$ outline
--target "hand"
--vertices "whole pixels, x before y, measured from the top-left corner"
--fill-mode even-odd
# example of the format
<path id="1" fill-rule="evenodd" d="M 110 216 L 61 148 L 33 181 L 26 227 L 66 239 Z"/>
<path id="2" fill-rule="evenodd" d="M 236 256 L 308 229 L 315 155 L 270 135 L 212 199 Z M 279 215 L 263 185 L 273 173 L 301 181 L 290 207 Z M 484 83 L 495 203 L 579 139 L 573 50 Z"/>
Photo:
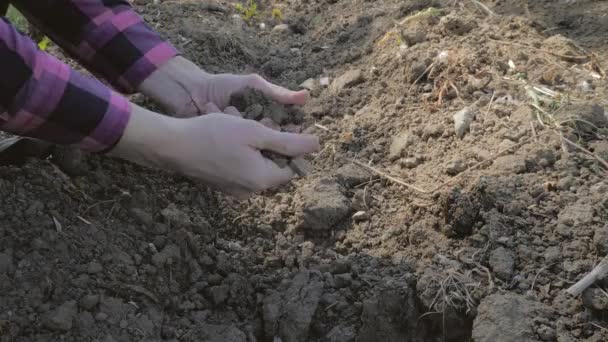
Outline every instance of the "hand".
<path id="1" fill-rule="evenodd" d="M 182 57 L 175 57 L 162 66 L 143 82 L 139 89 L 144 94 L 158 101 L 167 111 L 179 117 L 188 117 L 210 113 L 207 109 L 209 103 L 222 110 L 229 106 L 231 96 L 235 95 L 249 88 L 255 89 L 260 91 L 270 98 L 280 103 L 302 105 L 308 100 L 308 91 L 292 91 L 273 84 L 256 74 L 244 75 L 222 74 L 213 75 L 205 72 L 191 62 Z"/>
<path id="2" fill-rule="evenodd" d="M 280 168 L 272 161 L 263 157 L 260 151 L 267 150 L 288 156 L 296 157 L 320 150 L 316 136 L 285 133 L 272 130 L 255 121 L 243 119 L 237 116 L 214 113 L 193 118 L 183 119 L 173 118 L 154 113 L 134 105 L 131 117 L 121 140 L 111 154 L 143 165 L 171 170 L 186 176 L 200 180 L 229 194 L 243 197 L 275 187 L 290 181 L 295 175 L 290 167 Z"/>

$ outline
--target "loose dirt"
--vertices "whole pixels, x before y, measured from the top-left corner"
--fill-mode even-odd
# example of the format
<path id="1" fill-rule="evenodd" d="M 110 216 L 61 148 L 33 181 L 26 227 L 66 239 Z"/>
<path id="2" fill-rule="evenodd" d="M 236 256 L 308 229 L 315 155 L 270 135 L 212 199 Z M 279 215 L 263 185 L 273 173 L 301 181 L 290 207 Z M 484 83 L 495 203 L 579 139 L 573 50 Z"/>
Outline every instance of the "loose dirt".
<path id="1" fill-rule="evenodd" d="M 491 15 L 471 1 L 334 0 L 258 2 L 258 16 L 246 22 L 230 2 L 135 0 L 135 6 L 145 19 L 193 60 L 211 72 L 257 72 L 286 87 L 311 89 L 312 100 L 301 108 L 286 108 L 245 96 L 240 108 L 252 119 L 270 119 L 277 129 L 318 133 L 324 149 L 311 157 L 312 172 L 288 185 L 243 202 L 215 193 L 197 182 L 97 156 L 84 156 L 72 172 L 56 160 L 71 159 L 60 153 L 48 160 L 32 160 L 20 166 L 0 166 L 0 341 L 335 341 L 604 341 L 608 339 L 607 279 L 601 280 L 576 299 L 564 291 L 590 271 L 608 251 L 608 205 L 605 160 L 608 155 L 606 104 L 605 2 L 593 1 L 503 1 L 482 1 L 497 15 Z M 280 8 L 283 19 L 271 18 L 274 8 Z M 155 107 L 138 95 L 133 101 Z"/>

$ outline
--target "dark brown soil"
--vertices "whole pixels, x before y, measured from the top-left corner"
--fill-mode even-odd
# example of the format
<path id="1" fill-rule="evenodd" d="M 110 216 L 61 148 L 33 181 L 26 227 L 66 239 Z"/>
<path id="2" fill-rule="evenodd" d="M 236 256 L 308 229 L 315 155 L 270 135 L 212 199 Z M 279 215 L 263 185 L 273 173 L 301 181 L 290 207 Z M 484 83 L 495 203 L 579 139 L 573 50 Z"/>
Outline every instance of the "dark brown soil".
<path id="1" fill-rule="evenodd" d="M 314 97 L 302 109 L 280 108 L 282 129 L 319 134 L 324 149 L 311 158 L 314 172 L 286 186 L 241 203 L 187 179 L 97 156 L 85 156 L 76 173 L 54 165 L 66 155 L 0 168 L 0 341 L 333 341 L 604 341 L 608 339 L 607 280 L 601 280 L 577 299 L 564 291 L 588 272 L 608 251 L 608 185 L 602 159 L 608 156 L 606 101 L 605 1 L 534 1 L 525 9 L 525 1 L 482 1 L 500 15 L 489 16 L 471 1 L 355 1 L 339 0 L 260 2 L 257 19 L 244 22 L 231 3 L 136 0 L 135 5 L 149 23 L 210 72 L 258 72 L 276 82 L 295 89 L 304 81 Z M 470 106 L 468 126 L 456 128 L 453 115 Z M 282 21 L 271 17 L 272 8 L 280 8 L 288 30 L 272 29 Z M 273 118 L 271 103 L 261 101 L 261 113 L 254 119 Z M 244 101 L 244 112 L 254 112 L 255 103 Z M 532 90 L 542 111 L 533 108 Z M 154 107 L 138 95 L 133 100 Z"/>

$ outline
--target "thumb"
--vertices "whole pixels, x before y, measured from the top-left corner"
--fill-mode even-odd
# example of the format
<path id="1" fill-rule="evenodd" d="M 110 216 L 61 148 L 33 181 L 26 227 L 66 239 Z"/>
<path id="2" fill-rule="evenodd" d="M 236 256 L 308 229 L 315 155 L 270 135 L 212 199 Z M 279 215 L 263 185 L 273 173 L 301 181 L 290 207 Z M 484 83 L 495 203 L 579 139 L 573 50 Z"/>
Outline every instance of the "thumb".
<path id="1" fill-rule="evenodd" d="M 309 134 L 298 134 L 275 131 L 264 127 L 263 137 L 258 142 L 258 146 L 254 146 L 255 148 L 272 151 L 286 156 L 295 157 L 305 154 L 316 152 L 321 148 L 317 137 Z"/>
<path id="2" fill-rule="evenodd" d="M 283 104 L 304 105 L 310 96 L 306 90 L 298 91 L 293 91 L 269 82 L 262 77 L 256 74 L 247 76 L 247 84 L 252 88 L 260 91 L 273 100 Z"/>

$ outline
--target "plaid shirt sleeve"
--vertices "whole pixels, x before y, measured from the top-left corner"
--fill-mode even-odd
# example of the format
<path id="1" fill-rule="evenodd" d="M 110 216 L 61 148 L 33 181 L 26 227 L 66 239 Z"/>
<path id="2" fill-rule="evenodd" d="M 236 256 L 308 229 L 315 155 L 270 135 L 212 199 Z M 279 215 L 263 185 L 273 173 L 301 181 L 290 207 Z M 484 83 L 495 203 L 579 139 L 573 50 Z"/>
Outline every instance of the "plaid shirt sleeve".
<path id="1" fill-rule="evenodd" d="M 114 146 L 124 131 L 131 112 L 130 102 L 121 95 L 114 92 L 97 80 L 84 76 L 57 59 L 39 50 L 34 42 L 14 29 L 6 20 L 2 19 L 0 23 L 0 95 L 0 129 L 18 135 L 32 137 L 63 145 L 75 145 L 87 151 L 96 152 L 103 152 Z"/>
<path id="2" fill-rule="evenodd" d="M 159 37 L 133 10 L 129 3 L 125 0 L 11 0 L 14 5 L 51 38 L 94 74 L 106 80 L 119 90 L 126 93 L 133 93 L 141 83 L 162 64 L 178 54 L 177 50 L 170 44 Z"/>

